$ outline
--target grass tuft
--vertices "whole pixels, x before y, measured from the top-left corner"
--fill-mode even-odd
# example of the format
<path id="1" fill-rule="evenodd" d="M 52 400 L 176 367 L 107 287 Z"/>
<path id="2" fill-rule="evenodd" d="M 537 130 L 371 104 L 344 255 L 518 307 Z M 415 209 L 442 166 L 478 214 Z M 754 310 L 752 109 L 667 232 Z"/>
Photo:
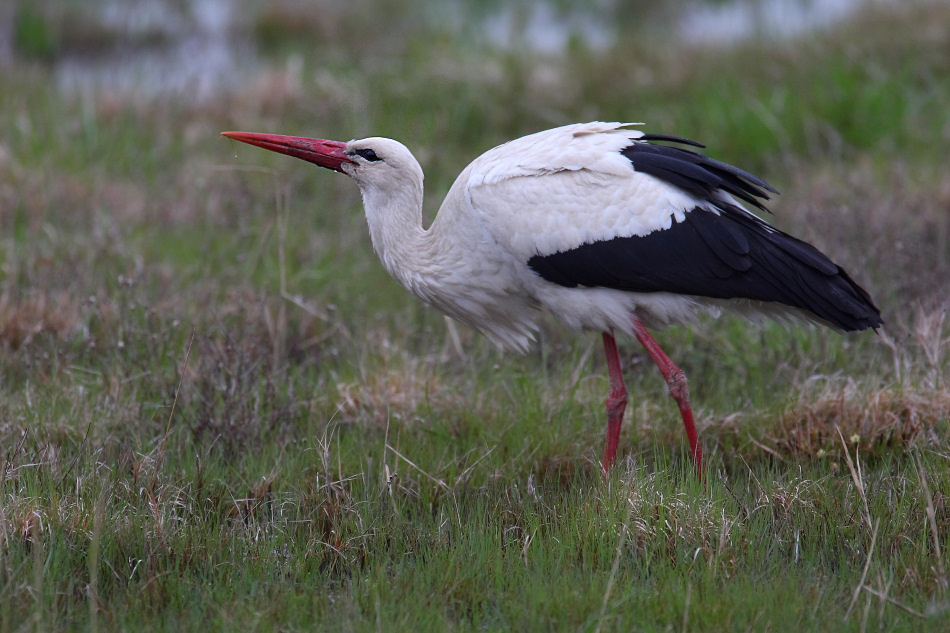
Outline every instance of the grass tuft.
<path id="1" fill-rule="evenodd" d="M 929 440 L 945 430 L 950 409 L 950 392 L 912 391 L 890 387 L 870 390 L 860 389 L 854 381 L 816 380 L 799 394 L 799 403 L 779 418 L 777 425 L 780 436 L 772 439 L 779 452 L 794 458 L 806 456 L 831 457 L 840 451 L 835 446 L 839 431 L 846 439 L 848 444 L 869 452 L 887 454 L 896 449 L 907 451 L 916 446 L 922 435 Z"/>

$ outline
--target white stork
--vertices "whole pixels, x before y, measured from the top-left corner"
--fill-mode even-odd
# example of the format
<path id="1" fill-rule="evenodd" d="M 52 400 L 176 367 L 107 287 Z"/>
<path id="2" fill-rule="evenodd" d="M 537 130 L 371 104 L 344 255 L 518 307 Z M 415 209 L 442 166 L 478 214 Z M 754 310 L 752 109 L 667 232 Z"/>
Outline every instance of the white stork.
<path id="1" fill-rule="evenodd" d="M 686 377 L 661 349 L 646 328 L 691 321 L 700 311 L 718 313 L 723 307 L 775 316 L 794 315 L 846 332 L 879 327 L 884 321 L 867 292 L 819 250 L 772 227 L 742 206 L 743 202 L 760 209 L 775 189 L 746 171 L 668 143 L 704 147 L 693 141 L 629 129 L 630 124 L 593 122 L 555 128 L 505 143 L 481 155 L 455 180 L 430 228 L 422 227 L 423 170 L 408 149 L 397 141 L 376 137 L 344 142 L 267 134 L 226 131 L 223 136 L 298 158 L 350 175 L 360 187 L 373 248 L 390 274 L 410 292 L 444 313 L 479 330 L 499 346 L 525 351 L 534 337 L 540 310 L 546 308 L 570 328 L 602 331 L 609 375 L 608 426 L 602 464 L 605 473 L 614 462 L 627 398 L 614 332 L 636 337 L 659 368 L 679 409 L 687 432 L 692 458 L 702 475 L 702 454 L 689 401 Z"/>

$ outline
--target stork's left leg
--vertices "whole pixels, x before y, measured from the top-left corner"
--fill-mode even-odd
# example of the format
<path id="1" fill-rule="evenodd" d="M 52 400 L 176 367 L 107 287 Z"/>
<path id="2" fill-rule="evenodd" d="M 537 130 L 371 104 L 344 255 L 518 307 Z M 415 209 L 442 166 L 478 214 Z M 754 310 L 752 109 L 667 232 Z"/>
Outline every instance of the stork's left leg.
<path id="1" fill-rule="evenodd" d="M 604 347 L 607 361 L 609 378 L 609 393 L 605 403 L 608 416 L 608 424 L 605 448 L 602 463 L 602 468 L 605 474 L 615 462 L 624 412 L 628 401 L 628 393 L 623 377 L 616 342 L 612 332 L 603 332 Z"/>
<path id="2" fill-rule="evenodd" d="M 678 405 L 688 438 L 691 452 L 697 471 L 702 475 L 703 468 L 701 447 L 698 442 L 698 437 L 690 405 L 687 380 L 684 372 L 673 363 L 645 328 L 640 320 L 634 315 L 632 317 L 635 335 L 650 357 L 660 370 L 669 388 L 670 395 Z"/>

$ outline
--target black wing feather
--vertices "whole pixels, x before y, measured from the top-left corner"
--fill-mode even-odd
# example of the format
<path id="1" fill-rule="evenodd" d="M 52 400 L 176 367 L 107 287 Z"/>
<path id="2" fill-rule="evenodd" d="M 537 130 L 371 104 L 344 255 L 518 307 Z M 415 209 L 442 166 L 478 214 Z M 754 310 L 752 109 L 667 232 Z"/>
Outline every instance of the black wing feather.
<path id="1" fill-rule="evenodd" d="M 867 292 L 853 281 L 847 273 L 814 247 L 773 228 L 738 207 L 724 207 L 717 212 L 701 208 L 690 210 L 683 221 L 644 236 L 621 237 L 583 245 L 568 251 L 532 257 L 527 264 L 545 280 L 567 287 L 603 287 L 644 293 L 663 292 L 719 299 L 742 299 L 778 303 L 804 310 L 842 330 L 849 331 L 879 327 L 883 321 Z"/>
<path id="2" fill-rule="evenodd" d="M 644 135 L 620 152 L 631 161 L 635 171 L 649 174 L 683 189 L 704 200 L 709 199 L 718 188 L 762 210 L 767 210 L 761 201 L 770 199 L 769 193 L 778 194 L 776 190 L 763 180 L 744 170 L 686 149 L 651 143 L 643 140 L 668 140 L 698 145 L 692 142 L 659 135 Z"/>
<path id="3" fill-rule="evenodd" d="M 668 135 L 651 133 L 644 133 L 642 136 L 638 137 L 637 141 L 658 141 L 671 142 L 689 145 L 699 148 L 703 148 L 707 147 L 703 144 L 686 138 Z"/>

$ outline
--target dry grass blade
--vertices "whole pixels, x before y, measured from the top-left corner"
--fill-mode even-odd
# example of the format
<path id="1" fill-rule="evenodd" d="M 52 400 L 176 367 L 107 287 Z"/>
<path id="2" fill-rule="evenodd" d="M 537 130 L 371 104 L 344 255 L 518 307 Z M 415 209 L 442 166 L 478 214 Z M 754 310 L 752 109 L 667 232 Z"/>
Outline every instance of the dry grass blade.
<path id="1" fill-rule="evenodd" d="M 872 588 L 872 587 L 865 585 L 859 585 L 860 588 L 874 596 L 879 598 L 910 614 L 920 618 L 925 618 L 924 614 L 917 611 L 905 605 L 885 594 Z"/>
<path id="2" fill-rule="evenodd" d="M 941 589 L 941 592 L 945 592 L 947 587 L 947 577 L 941 551 L 939 534 L 936 519 L 936 511 L 933 503 L 933 499 L 928 484 L 925 470 L 919 456 L 919 452 L 915 451 L 914 456 L 918 472 L 926 503 L 927 516 L 933 542 L 937 569 L 939 575 L 938 584 Z"/>
<path id="3" fill-rule="evenodd" d="M 868 527 L 871 528 L 871 520 L 869 508 L 862 476 L 860 470 L 860 460 L 858 459 L 857 446 L 855 449 L 855 460 L 852 460 L 840 429 L 836 426 L 835 428 L 837 432 L 843 448 L 845 459 L 854 482 L 864 506 L 864 514 Z"/>
<path id="4" fill-rule="evenodd" d="M 749 433 L 748 438 L 750 443 L 777 459 L 781 462 L 786 462 L 786 459 L 777 451 L 757 441 Z"/>
<path id="5" fill-rule="evenodd" d="M 615 556 L 608 579 L 601 606 L 600 613 L 597 624 L 595 628 L 595 633 L 599 633 L 605 617 L 607 605 L 609 601 L 618 570 L 622 552 L 629 530 L 629 526 L 633 516 L 634 504 L 629 502 L 629 497 L 632 490 L 632 484 L 633 478 L 631 478 L 626 497 L 628 500 L 628 513 L 622 529 Z"/>
<path id="6" fill-rule="evenodd" d="M 466 357 L 463 346 L 454 321 L 450 317 L 446 316 L 444 318 L 444 322 L 446 326 L 447 338 L 446 344 L 443 348 L 443 352 L 442 356 L 446 358 L 446 353 L 450 342 L 456 358 L 465 359 Z"/>
<path id="7" fill-rule="evenodd" d="M 87 597 L 89 604 L 89 629 L 94 632 L 99 630 L 98 621 L 98 615 L 100 608 L 100 598 L 98 573 L 99 563 L 99 555 L 104 517 L 107 498 L 106 494 L 107 486 L 99 495 L 94 505 L 93 528 L 90 543 L 88 560 L 89 582 L 87 586 Z"/>
<path id="8" fill-rule="evenodd" d="M 448 491 L 450 489 L 443 480 L 433 477 L 402 454 L 397 450 L 387 443 L 386 448 L 392 452 L 421 474 L 432 481 L 444 491 Z"/>
<path id="9" fill-rule="evenodd" d="M 852 599 L 846 612 L 843 620 L 847 621 L 855 606 L 862 589 L 865 588 L 865 583 L 872 558 L 874 552 L 880 519 L 877 519 L 874 524 L 871 542 L 861 577 L 853 592 Z"/>
<path id="10" fill-rule="evenodd" d="M 462 471 L 456 479 L 456 486 L 460 483 L 465 482 L 478 464 L 490 455 L 496 448 L 492 447 L 470 465 Z"/>
<path id="11" fill-rule="evenodd" d="M 161 469 L 161 465 L 164 458 L 167 441 L 170 434 L 172 421 L 176 410 L 183 383 L 187 369 L 191 351 L 195 336 L 195 330 L 193 328 L 179 373 L 179 381 L 175 391 L 170 412 L 166 423 L 166 427 L 161 440 L 158 450 L 151 488 L 151 490 L 155 490 L 158 482 L 158 474 Z"/>

